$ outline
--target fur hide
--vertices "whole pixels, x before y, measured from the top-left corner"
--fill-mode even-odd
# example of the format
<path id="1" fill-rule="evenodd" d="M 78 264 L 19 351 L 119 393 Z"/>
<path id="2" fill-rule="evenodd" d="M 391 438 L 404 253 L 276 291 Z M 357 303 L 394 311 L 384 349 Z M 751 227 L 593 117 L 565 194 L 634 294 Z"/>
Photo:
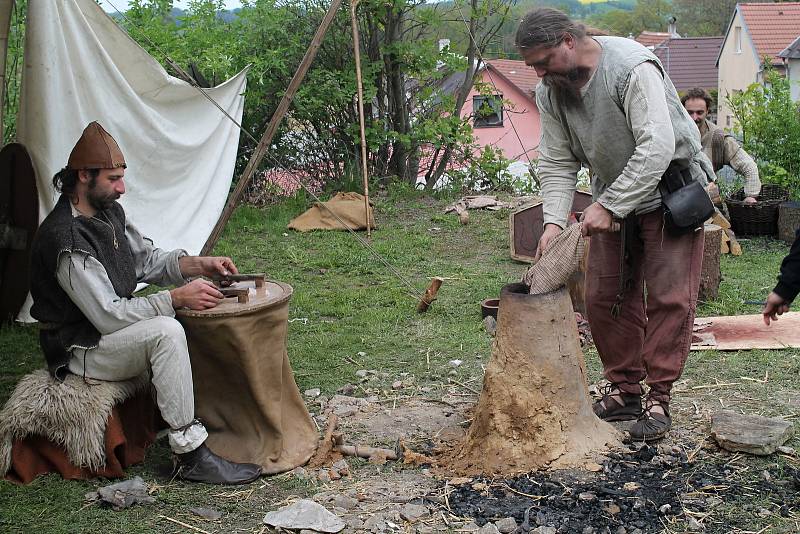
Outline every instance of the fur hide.
<path id="1" fill-rule="evenodd" d="M 11 454 L 14 441 L 33 434 L 40 435 L 64 448 L 71 462 L 76 466 L 97 470 L 106 465 L 105 432 L 108 418 L 114 405 L 127 399 L 149 386 L 150 381 L 147 373 L 131 380 L 118 382 L 84 381 L 82 377 L 69 374 L 61 384 L 42 369 L 25 376 L 20 380 L 0 414 L 0 477 L 4 477 L 11 465 Z"/>

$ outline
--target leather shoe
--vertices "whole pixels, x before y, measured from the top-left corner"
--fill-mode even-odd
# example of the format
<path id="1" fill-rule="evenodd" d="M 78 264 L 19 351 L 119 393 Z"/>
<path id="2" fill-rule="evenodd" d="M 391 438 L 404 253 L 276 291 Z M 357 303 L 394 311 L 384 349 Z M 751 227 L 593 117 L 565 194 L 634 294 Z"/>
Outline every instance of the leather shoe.
<path id="1" fill-rule="evenodd" d="M 246 484 L 258 478 L 262 472 L 261 466 L 249 463 L 235 463 L 221 457 L 212 452 L 204 443 L 194 451 L 177 455 L 178 459 L 176 473 L 176 477 L 183 480 L 213 484 Z"/>
<path id="2" fill-rule="evenodd" d="M 655 401 L 648 399 L 644 410 L 636 422 L 629 429 L 629 436 L 635 441 L 653 441 L 662 438 L 671 428 L 672 421 L 668 403 Z M 656 403 L 660 405 L 664 411 L 664 414 L 651 411 L 652 407 Z"/>
<path id="3" fill-rule="evenodd" d="M 634 395 L 623 392 L 614 384 L 610 384 L 601 390 L 602 398 L 593 404 L 593 411 L 599 418 L 605 421 L 624 421 L 637 419 L 642 413 L 641 399 L 640 395 Z M 624 404 L 621 404 L 614 399 L 615 396 L 619 396 Z"/>

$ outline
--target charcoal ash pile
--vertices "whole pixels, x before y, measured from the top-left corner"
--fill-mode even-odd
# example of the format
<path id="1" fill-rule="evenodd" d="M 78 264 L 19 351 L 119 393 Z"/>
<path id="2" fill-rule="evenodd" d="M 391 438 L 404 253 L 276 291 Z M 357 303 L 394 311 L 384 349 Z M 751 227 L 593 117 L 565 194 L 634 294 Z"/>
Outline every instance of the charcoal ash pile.
<path id="1" fill-rule="evenodd" d="M 639 534 L 663 532 L 666 528 L 675 531 L 729 532 L 737 525 L 725 524 L 716 517 L 713 510 L 723 504 L 738 506 L 750 520 L 739 527 L 752 526 L 753 517 L 765 518 L 771 515 L 794 517 L 800 514 L 800 481 L 797 471 L 790 467 L 765 469 L 717 460 L 690 463 L 684 448 L 667 446 L 654 447 L 640 444 L 622 452 L 609 454 L 598 472 L 570 471 L 534 473 L 507 479 L 473 478 L 470 482 L 449 488 L 447 504 L 454 515 L 472 518 L 479 527 L 506 518 L 514 518 L 519 526 L 515 533 L 535 532 L 590 534 Z"/>

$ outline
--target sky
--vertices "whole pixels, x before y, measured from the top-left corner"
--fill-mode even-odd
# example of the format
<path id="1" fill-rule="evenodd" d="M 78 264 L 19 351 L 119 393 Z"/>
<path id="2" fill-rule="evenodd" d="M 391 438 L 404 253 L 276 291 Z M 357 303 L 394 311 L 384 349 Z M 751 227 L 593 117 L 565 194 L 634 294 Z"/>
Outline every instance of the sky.
<path id="1" fill-rule="evenodd" d="M 225 0 L 225 7 L 228 9 L 233 9 L 241 7 L 241 0 Z M 184 9 L 188 7 L 189 1 L 187 0 L 174 0 L 173 3 L 174 7 Z M 125 9 L 128 3 L 127 0 L 110 0 L 113 5 L 121 9 Z M 108 1 L 100 0 L 102 7 L 107 11 L 115 11 L 111 6 Z"/>

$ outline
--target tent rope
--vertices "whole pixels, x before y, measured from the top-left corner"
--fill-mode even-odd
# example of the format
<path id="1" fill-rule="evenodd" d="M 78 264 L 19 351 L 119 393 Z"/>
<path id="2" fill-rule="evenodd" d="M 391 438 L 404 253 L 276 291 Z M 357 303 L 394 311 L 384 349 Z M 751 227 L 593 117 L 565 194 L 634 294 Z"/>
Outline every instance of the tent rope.
<path id="1" fill-rule="evenodd" d="M 265 156 L 274 166 L 286 172 L 287 176 L 308 193 L 318 205 L 328 211 L 351 235 L 408 288 L 410 297 L 417 299 L 422 299 L 425 293 L 417 288 L 393 265 L 386 259 L 365 239 L 354 230 L 333 211 L 298 177 L 291 171 L 283 166 L 271 153 L 267 152 Z M 259 141 L 220 105 L 204 88 L 200 87 L 195 79 L 189 75 L 178 65 L 135 24 L 118 8 L 109 0 L 99 0 L 107 3 L 128 23 L 130 27 L 136 29 L 140 36 L 155 50 L 161 55 L 164 59 L 179 75 L 183 79 L 198 91 L 243 133 L 258 146 Z"/>

